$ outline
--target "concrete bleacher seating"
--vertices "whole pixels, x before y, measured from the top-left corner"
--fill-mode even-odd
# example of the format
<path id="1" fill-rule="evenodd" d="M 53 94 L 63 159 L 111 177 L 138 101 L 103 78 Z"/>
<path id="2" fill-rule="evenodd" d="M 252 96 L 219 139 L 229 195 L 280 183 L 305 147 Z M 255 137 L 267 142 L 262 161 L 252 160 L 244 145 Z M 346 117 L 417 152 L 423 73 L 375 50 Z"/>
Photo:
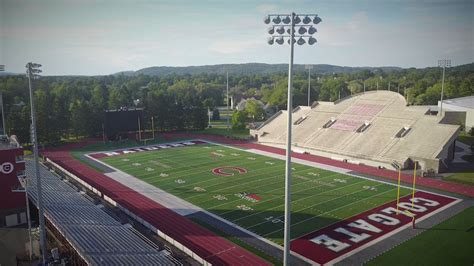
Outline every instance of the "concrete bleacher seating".
<path id="1" fill-rule="evenodd" d="M 447 150 L 452 144 L 459 131 L 460 126 L 441 124 L 441 117 L 427 115 L 428 106 L 408 106 L 404 98 L 398 93 L 387 91 L 372 91 L 347 97 L 336 102 L 317 102 L 311 107 L 299 107 L 294 110 L 293 115 L 294 122 L 304 117 L 303 121 L 293 126 L 293 135 L 292 142 L 295 147 L 306 149 L 310 153 L 326 156 L 337 156 L 352 160 L 362 159 L 369 165 L 388 167 L 393 168 L 392 161 L 397 161 L 406 166 L 411 161 L 419 161 L 423 168 L 437 171 L 441 168 L 440 161 L 449 160 Z M 260 136 L 259 132 L 266 132 L 265 136 L 257 138 L 260 143 L 277 147 L 284 147 L 286 140 L 286 112 L 283 111 L 269 122 L 256 130 L 251 131 L 252 136 Z"/>
<path id="2" fill-rule="evenodd" d="M 137 235 L 133 228 L 126 227 L 102 210 L 73 187 L 64 182 L 56 175 L 50 172 L 47 168 L 40 164 L 40 174 L 42 182 L 43 207 L 47 221 L 58 230 L 88 265 L 177 265 L 174 259 L 161 253 L 155 245 Z M 36 204 L 38 197 L 36 183 L 34 163 L 29 158 L 26 162 L 26 168 L 28 183 L 27 189 L 29 198 Z"/>

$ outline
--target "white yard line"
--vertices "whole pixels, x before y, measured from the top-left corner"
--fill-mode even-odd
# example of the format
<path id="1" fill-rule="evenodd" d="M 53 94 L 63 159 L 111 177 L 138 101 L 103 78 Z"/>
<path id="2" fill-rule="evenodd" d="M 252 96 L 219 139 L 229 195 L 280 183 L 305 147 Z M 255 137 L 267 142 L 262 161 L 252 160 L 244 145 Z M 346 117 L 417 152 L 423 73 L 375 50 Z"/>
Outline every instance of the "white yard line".
<path id="1" fill-rule="evenodd" d="M 364 181 L 360 181 L 349 185 L 346 185 L 342 187 L 338 187 L 335 189 L 329 190 L 322 193 L 323 194 L 327 192 L 332 192 L 336 191 L 340 189 L 346 188 L 360 183 Z M 260 214 L 261 212 L 257 213 L 255 213 L 251 215 L 245 216 L 232 221 L 236 221 L 245 218 L 251 217 L 251 216 Z M 307 199 L 314 196 L 313 194 L 312 196 L 310 196 L 293 201 L 292 202 L 292 203 L 305 199 Z M 267 209 L 266 211 L 278 208 L 278 207 L 285 206 L 281 204 L 280 205 Z M 292 210 L 292 212 L 295 212 L 297 210 Z M 311 189 L 316 188 L 314 187 L 310 188 L 308 189 Z M 284 217 L 282 216 L 281 216 L 277 218 Z M 285 197 L 283 196 L 285 195 L 281 196 L 279 197 Z M 319 187 L 321 186 L 316 186 Z M 333 176 L 332 174 L 331 176 Z M 343 196 L 345 196 L 344 194 Z"/>
<path id="2" fill-rule="evenodd" d="M 304 208 L 303 209 L 299 209 L 298 211 L 302 211 L 325 203 L 328 202 L 354 194 L 361 192 L 362 191 L 358 190 L 351 193 L 340 196 L 341 197 L 332 198 L 329 200 L 323 201 Z M 354 202 L 350 203 L 342 206 L 336 209 L 319 214 L 316 216 L 311 217 L 301 221 L 297 223 L 291 224 L 294 225 L 307 221 L 305 220 L 310 220 L 318 217 L 324 214 L 326 214 L 341 208 L 343 208 L 353 204 Z M 359 202 L 373 197 L 374 196 L 381 195 L 389 191 L 384 191 L 386 192 L 381 192 L 375 195 L 356 201 L 357 202 Z M 266 221 L 253 226 L 251 227 L 254 227 L 265 223 L 269 221 Z M 283 229 L 279 229 L 274 232 L 279 231 Z M 354 185 L 359 183 L 355 183 L 352 185 Z M 277 218 L 280 218 L 284 216 L 281 216 Z M 383 185 L 381 184 L 376 187 Z M 296 237 L 292 239 L 299 238 L 297 237 Z M 390 191 L 394 189 L 389 190 Z M 339 219 L 341 219 L 340 216 Z"/>

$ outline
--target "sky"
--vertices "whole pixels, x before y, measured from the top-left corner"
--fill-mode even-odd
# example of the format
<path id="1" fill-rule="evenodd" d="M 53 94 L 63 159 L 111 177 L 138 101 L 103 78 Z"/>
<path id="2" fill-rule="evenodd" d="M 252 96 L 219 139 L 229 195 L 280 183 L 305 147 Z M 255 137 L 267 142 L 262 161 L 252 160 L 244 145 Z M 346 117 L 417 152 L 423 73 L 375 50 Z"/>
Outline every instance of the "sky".
<path id="1" fill-rule="evenodd" d="M 152 66 L 184 66 L 258 62 L 263 63 L 289 63 L 289 45 L 267 45 L 267 25 L 262 22 L 266 14 L 287 14 L 291 12 L 303 14 L 318 14 L 323 21 L 317 25 L 316 44 L 295 47 L 294 62 L 298 64 L 328 64 L 346 66 L 392 66 L 420 68 L 437 65 L 437 59 L 451 59 L 454 66 L 474 62 L 474 0 L 452 0 L 438 1 L 416 0 L 293 0 L 271 1 L 229 0 L 157 0 L 153 1 L 137 0 L 0 0 L 0 64 L 5 65 L 5 71 L 19 73 L 24 72 L 26 62 L 42 63 L 44 75 L 105 75 L 128 70 L 136 70 Z"/>

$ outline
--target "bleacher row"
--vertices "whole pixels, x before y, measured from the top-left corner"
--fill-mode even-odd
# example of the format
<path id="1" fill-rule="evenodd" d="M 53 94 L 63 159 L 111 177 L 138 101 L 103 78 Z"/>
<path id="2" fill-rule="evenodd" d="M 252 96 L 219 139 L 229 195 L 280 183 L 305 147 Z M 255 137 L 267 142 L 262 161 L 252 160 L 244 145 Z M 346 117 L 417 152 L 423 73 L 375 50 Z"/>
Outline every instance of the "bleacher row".
<path id="1" fill-rule="evenodd" d="M 52 173 L 44 166 L 40 164 L 40 175 L 42 179 L 42 185 L 43 205 L 48 222 L 54 226 L 65 238 L 84 260 L 88 265 L 175 265 L 180 263 L 140 237 L 134 229 L 120 223 L 86 198 L 72 186 L 62 181 L 59 177 Z M 34 163 L 30 160 L 26 160 L 27 186 L 29 197 L 33 202 L 37 202 L 36 178 L 34 178 Z"/>
<path id="2" fill-rule="evenodd" d="M 320 102 L 312 108 L 296 108 L 293 113 L 294 121 L 298 121 L 298 124 L 293 124 L 293 144 L 299 147 L 339 155 L 345 155 L 355 158 L 359 158 L 388 163 L 395 161 L 405 163 L 409 157 L 430 159 L 435 160 L 442 150 L 444 144 L 449 142 L 459 129 L 455 125 L 439 124 L 440 117 L 426 115 L 426 107 L 407 107 L 403 96 L 390 91 L 367 92 L 335 103 Z M 259 142 L 269 145 L 284 145 L 286 138 L 286 111 L 282 111 L 281 114 L 257 129 L 252 135 L 257 135 Z M 406 131 L 403 135 L 397 135 L 402 129 Z M 299 121 L 303 116 L 303 121 Z"/>
<path id="3" fill-rule="evenodd" d="M 80 162 L 72 157 L 69 151 L 73 148 L 82 147 L 84 143 L 79 144 L 72 144 L 56 149 L 46 151 L 42 153 L 53 163 L 71 176 L 82 181 L 84 185 L 101 196 L 112 204 L 118 207 L 130 215 L 176 247 L 203 264 L 224 265 L 269 265 L 268 262 L 197 224 L 131 189 L 115 181 L 103 174 Z"/>

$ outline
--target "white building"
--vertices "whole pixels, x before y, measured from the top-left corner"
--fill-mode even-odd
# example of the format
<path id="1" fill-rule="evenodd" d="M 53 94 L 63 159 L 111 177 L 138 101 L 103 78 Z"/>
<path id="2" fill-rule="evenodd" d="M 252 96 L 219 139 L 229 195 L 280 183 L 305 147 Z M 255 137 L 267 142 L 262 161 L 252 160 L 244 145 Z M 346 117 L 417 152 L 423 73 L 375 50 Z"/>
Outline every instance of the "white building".
<path id="1" fill-rule="evenodd" d="M 447 117 L 451 116 L 452 117 L 458 117 L 458 119 L 461 119 L 467 131 L 474 127 L 474 96 L 466 96 L 468 97 L 455 98 L 453 99 L 443 100 L 443 111 Z M 442 103 L 438 100 L 438 107 L 439 109 Z"/>

